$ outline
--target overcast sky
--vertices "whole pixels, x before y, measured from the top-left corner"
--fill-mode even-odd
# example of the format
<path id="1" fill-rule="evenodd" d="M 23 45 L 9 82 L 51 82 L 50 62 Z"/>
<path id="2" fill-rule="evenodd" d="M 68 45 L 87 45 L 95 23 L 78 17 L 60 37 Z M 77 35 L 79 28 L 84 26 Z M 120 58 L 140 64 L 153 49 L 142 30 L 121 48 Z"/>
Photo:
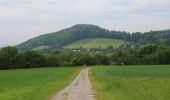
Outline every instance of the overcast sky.
<path id="1" fill-rule="evenodd" d="M 33 37 L 37 36 L 41 34 L 57 31 L 71 26 L 75 24 L 92 24 L 101 26 L 110 30 L 126 31 L 131 32 L 141 31 L 141 32 L 153 30 L 157 30 L 170 29 L 170 0 L 0 0 L 0 46 L 13 45 L 17 44 L 26 40 Z"/>

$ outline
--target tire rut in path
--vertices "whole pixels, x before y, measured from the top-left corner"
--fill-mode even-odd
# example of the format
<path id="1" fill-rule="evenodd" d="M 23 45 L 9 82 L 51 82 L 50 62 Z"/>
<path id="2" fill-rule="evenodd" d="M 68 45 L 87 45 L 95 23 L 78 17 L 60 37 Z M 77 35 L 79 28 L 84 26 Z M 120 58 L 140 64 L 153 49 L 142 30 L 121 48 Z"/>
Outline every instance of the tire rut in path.
<path id="1" fill-rule="evenodd" d="M 92 90 L 92 86 L 90 80 L 88 76 L 88 72 L 90 68 L 85 68 L 87 69 L 83 69 L 74 81 L 72 81 L 72 83 L 64 89 L 57 93 L 51 100 L 95 100 L 94 97 L 94 91 Z"/>

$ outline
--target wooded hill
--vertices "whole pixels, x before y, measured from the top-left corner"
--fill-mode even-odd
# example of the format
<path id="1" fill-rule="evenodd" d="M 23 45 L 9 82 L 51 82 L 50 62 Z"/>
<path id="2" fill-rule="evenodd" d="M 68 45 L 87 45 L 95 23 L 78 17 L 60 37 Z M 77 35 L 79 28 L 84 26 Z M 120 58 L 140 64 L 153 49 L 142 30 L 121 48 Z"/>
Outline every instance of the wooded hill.
<path id="1" fill-rule="evenodd" d="M 117 39 L 121 39 L 126 41 L 130 43 L 130 44 L 137 45 L 153 44 L 157 44 L 170 45 L 170 30 L 154 31 L 146 32 L 144 33 L 138 32 L 130 34 L 129 32 L 122 31 L 124 32 L 116 31 L 110 31 L 106 29 L 101 28 L 98 26 L 87 24 L 77 24 L 79 25 L 75 25 L 70 28 L 64 29 L 60 31 L 56 32 L 50 33 L 33 38 L 20 44 L 16 46 L 20 51 L 24 51 L 31 50 L 37 48 L 58 48 L 58 47 L 61 48 L 65 46 L 75 42 L 79 40 L 87 39 L 92 38 L 106 38 Z"/>

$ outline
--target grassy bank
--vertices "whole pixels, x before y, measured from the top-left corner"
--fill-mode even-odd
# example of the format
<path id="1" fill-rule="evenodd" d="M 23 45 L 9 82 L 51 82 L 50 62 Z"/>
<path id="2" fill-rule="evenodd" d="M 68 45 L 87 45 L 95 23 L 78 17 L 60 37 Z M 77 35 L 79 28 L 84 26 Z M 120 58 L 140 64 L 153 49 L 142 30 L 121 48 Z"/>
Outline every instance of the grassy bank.
<path id="1" fill-rule="evenodd" d="M 78 74 L 80 70 L 79 68 L 43 68 L 39 69 L 35 69 L 19 70 L 14 70 L 0 71 L 0 100 L 47 100 L 57 92 L 70 83 Z"/>
<path id="2" fill-rule="evenodd" d="M 92 69 L 90 73 L 90 77 L 91 77 L 94 89 L 96 93 L 97 100 L 166 100 L 170 99 L 170 65 L 158 65 L 156 66 L 122 66 L 124 67 L 118 66 L 97 66 Z"/>

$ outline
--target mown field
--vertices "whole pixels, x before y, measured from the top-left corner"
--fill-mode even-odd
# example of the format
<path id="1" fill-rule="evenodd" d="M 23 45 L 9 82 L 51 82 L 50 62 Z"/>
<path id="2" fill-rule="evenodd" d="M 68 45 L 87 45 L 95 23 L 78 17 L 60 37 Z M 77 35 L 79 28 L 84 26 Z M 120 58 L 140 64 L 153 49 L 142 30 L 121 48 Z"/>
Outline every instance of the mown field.
<path id="1" fill-rule="evenodd" d="M 58 91 L 60 90 L 70 83 L 78 74 L 80 70 L 80 68 L 39 68 L 41 69 L 36 69 L 16 70 L 12 70 L 0 71 L 0 100 L 47 100 L 52 96 Z"/>
<path id="2" fill-rule="evenodd" d="M 99 47 L 103 48 L 107 48 L 108 46 L 112 46 L 116 48 L 117 47 L 122 46 L 120 45 L 128 43 L 123 40 L 117 39 L 102 38 L 90 38 L 92 39 L 88 39 L 80 40 L 65 46 L 65 48 L 81 48 L 79 47 L 88 48 L 99 48 Z"/>
<path id="3" fill-rule="evenodd" d="M 96 96 L 97 100 L 170 100 L 170 65 L 160 65 L 146 66 L 142 65 L 144 66 L 97 66 L 91 69 L 90 76 L 92 80 L 93 87 L 96 92 Z"/>

